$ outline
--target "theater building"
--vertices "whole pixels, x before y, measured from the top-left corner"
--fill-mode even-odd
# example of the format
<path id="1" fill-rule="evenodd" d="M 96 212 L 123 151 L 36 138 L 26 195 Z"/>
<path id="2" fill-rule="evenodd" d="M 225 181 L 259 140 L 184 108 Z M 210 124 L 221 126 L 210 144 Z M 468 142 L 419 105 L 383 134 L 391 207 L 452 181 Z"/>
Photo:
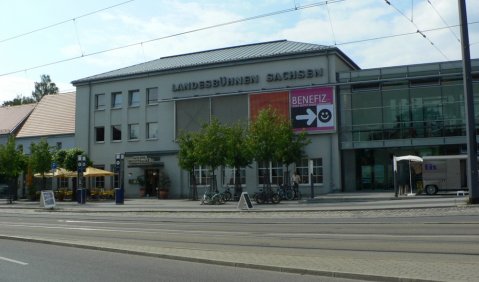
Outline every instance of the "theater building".
<path id="1" fill-rule="evenodd" d="M 167 57 L 73 81 L 76 91 L 76 145 L 86 151 L 97 167 L 114 170 L 116 153 L 124 155 L 124 178 L 126 197 L 155 196 L 159 174 L 167 174 L 171 180 L 170 197 L 179 198 L 189 196 L 189 175 L 178 166 L 178 146 L 175 140 L 180 132 L 197 130 L 214 116 L 222 123 L 233 123 L 239 120 L 247 121 L 260 110 L 270 105 L 291 119 L 295 131 L 306 130 L 312 142 L 306 147 L 304 159 L 288 169 L 297 169 L 302 177 L 301 189 L 308 195 L 312 184 L 316 194 L 373 189 L 393 190 L 392 156 L 408 154 L 425 155 L 465 153 L 465 120 L 461 62 L 453 62 L 414 65 L 362 70 L 338 48 L 283 40 L 199 52 Z M 279 163 L 254 163 L 250 167 L 242 169 L 240 180 L 245 191 L 253 192 L 263 185 L 261 174 L 269 168 L 271 183 L 280 184 L 286 167 Z M 225 186 L 234 180 L 233 169 L 225 167 L 216 172 L 218 185 Z M 199 166 L 194 170 L 201 189 L 211 181 L 211 170 Z M 474 94 L 479 95 L 479 60 L 473 60 Z M 97 180 L 102 185 L 118 188 L 118 177 Z"/>
<path id="2" fill-rule="evenodd" d="M 358 66 L 337 48 L 282 40 L 213 50 L 168 57 L 81 79 L 72 82 L 76 88 L 76 145 L 86 151 L 97 167 L 114 168 L 116 153 L 124 154 L 124 179 L 126 196 L 155 195 L 159 173 L 166 173 L 171 179 L 170 197 L 189 197 L 189 176 L 178 165 L 178 146 L 175 140 L 181 131 L 197 130 L 214 116 L 222 123 L 231 123 L 241 120 L 246 121 L 264 107 L 271 105 L 282 113 L 290 117 L 296 130 L 306 129 L 312 142 L 307 146 L 305 158 L 295 166 L 302 176 L 302 189 L 309 189 L 311 182 L 318 193 L 341 191 L 341 162 L 339 142 L 336 77 L 339 72 L 359 70 Z M 253 163 L 251 167 L 242 170 L 241 181 L 246 191 L 252 192 L 262 185 L 263 178 L 259 176 L 268 166 L 272 183 L 279 184 L 286 169 L 281 163 Z M 210 181 L 211 173 L 207 167 L 196 167 L 195 172 L 201 188 Z M 218 174 L 217 184 L 226 185 L 231 182 L 234 175 L 231 168 L 221 168 Z M 119 179 L 105 179 L 104 186 L 117 187 Z"/>

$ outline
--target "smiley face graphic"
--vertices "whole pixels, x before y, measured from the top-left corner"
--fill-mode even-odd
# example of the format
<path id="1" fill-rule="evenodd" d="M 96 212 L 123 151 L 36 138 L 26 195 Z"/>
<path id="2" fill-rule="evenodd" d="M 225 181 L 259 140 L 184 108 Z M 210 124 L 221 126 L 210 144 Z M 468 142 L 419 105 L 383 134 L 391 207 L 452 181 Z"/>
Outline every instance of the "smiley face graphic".
<path id="1" fill-rule="evenodd" d="M 330 121 L 332 117 L 332 114 L 330 110 L 326 109 L 323 109 L 319 111 L 318 116 L 318 120 L 323 123 L 326 123 Z"/>

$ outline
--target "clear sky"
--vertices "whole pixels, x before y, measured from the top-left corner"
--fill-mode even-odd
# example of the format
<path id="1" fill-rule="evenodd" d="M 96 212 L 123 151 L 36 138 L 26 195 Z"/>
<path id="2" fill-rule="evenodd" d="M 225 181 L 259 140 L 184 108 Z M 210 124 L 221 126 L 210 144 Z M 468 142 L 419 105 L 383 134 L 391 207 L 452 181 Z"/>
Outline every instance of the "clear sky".
<path id="1" fill-rule="evenodd" d="M 284 39 L 338 47 L 362 68 L 369 68 L 440 61 L 459 60 L 461 56 L 457 0 L 387 0 L 358 0 L 212 0 L 192 1 L 182 0 L 67 0 L 18 0 L 12 1 L 0 0 L 0 27 L 0 103 L 20 95 L 30 97 L 36 81 L 40 81 L 41 74 L 48 74 L 59 87 L 61 92 L 74 91 L 70 81 L 121 68 L 166 56 L 245 44 Z M 467 0 L 471 57 L 479 59 L 479 0 Z M 267 14 L 272 15 L 246 21 L 240 20 Z M 198 29 L 219 25 L 219 27 L 190 32 Z M 237 20 L 235 24 L 222 25 Z"/>

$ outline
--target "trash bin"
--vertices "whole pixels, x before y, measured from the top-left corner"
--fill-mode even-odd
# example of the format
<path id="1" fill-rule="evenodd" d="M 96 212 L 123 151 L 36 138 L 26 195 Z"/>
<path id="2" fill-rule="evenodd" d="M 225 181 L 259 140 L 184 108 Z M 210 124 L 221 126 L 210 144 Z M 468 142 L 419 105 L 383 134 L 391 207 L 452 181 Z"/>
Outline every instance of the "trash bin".
<path id="1" fill-rule="evenodd" d="M 85 204 L 86 202 L 86 189 L 77 189 L 76 191 L 76 195 L 77 203 L 81 204 Z"/>
<path id="2" fill-rule="evenodd" d="M 115 203 L 118 204 L 123 204 L 124 202 L 124 193 L 122 189 L 120 188 L 115 188 Z"/>

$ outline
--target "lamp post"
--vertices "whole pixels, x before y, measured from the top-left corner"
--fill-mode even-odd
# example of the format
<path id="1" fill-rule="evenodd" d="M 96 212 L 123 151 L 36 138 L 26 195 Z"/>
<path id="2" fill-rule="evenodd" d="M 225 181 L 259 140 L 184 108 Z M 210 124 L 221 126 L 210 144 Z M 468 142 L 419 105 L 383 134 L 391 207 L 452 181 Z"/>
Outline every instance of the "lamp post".
<path id="1" fill-rule="evenodd" d="M 120 153 L 116 153 L 118 154 L 115 154 L 115 169 L 118 174 L 119 187 L 116 189 L 115 198 L 115 203 L 118 204 L 123 204 L 124 202 L 124 195 L 123 174 L 123 168 L 124 154 Z"/>
<path id="2" fill-rule="evenodd" d="M 86 156 L 82 155 L 78 155 L 77 158 L 77 168 L 78 178 L 77 176 L 78 181 L 77 190 L 81 191 L 80 192 L 78 196 L 77 201 L 80 204 L 85 204 L 86 200 L 86 192 L 84 188 L 83 190 L 84 183 L 83 174 L 85 170 L 86 166 Z"/>

